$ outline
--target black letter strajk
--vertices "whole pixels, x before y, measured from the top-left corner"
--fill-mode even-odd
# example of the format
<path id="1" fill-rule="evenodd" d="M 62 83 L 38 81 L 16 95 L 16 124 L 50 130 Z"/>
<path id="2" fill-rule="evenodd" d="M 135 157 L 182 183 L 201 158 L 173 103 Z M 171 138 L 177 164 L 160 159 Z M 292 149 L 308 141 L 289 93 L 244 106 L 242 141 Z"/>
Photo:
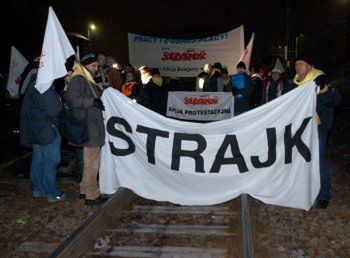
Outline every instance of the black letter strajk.
<path id="1" fill-rule="evenodd" d="M 177 170 L 178 172 L 180 165 L 180 158 L 181 156 L 186 157 L 190 157 L 194 159 L 195 161 L 195 172 L 205 173 L 204 172 L 204 160 L 202 156 L 200 154 L 206 149 L 207 143 L 205 139 L 202 135 L 197 134 L 175 133 L 174 136 L 173 149 L 172 154 L 172 158 L 171 169 L 173 170 Z M 198 143 L 198 145 L 197 149 L 193 150 L 182 150 L 181 145 L 182 141 L 194 141 Z"/>
<path id="2" fill-rule="evenodd" d="M 147 147 L 147 152 L 148 162 L 152 164 L 155 164 L 155 148 L 156 138 L 157 136 L 165 138 L 169 138 L 169 132 L 155 129 L 139 125 L 138 125 L 136 129 L 137 132 L 143 133 L 147 134 L 147 141 L 146 143 Z"/>
<path id="3" fill-rule="evenodd" d="M 217 173 L 219 172 L 222 165 L 232 164 L 236 164 L 238 167 L 240 173 L 243 173 L 248 171 L 247 165 L 246 164 L 244 158 L 240 152 L 240 151 L 236 135 L 226 135 L 225 138 L 216 155 L 216 157 L 210 171 L 210 173 Z M 228 158 L 224 157 L 227 150 L 230 145 L 231 147 L 232 157 Z"/>
<path id="4" fill-rule="evenodd" d="M 285 128 L 284 140 L 285 148 L 285 164 L 293 163 L 292 162 L 292 150 L 294 146 L 296 146 L 298 151 L 307 162 L 311 162 L 311 153 L 307 145 L 302 141 L 301 136 L 309 122 L 312 117 L 309 117 L 304 119 L 300 127 L 297 131 L 293 137 L 291 131 L 292 124 L 287 125 Z"/>
<path id="5" fill-rule="evenodd" d="M 112 117 L 108 120 L 107 125 L 107 132 L 111 135 L 119 138 L 125 140 L 128 144 L 128 148 L 124 149 L 120 149 L 115 147 L 112 142 L 109 141 L 110 148 L 112 153 L 113 154 L 117 156 L 126 156 L 135 152 L 135 146 L 130 137 L 128 137 L 125 133 L 121 131 L 116 129 L 114 125 L 118 123 L 118 124 L 123 125 L 126 131 L 130 133 L 132 133 L 132 129 L 130 125 L 125 119 L 118 117 Z"/>
<path id="6" fill-rule="evenodd" d="M 276 146 L 277 142 L 276 137 L 276 128 L 267 128 L 266 131 L 267 135 L 268 149 L 268 157 L 266 161 L 265 162 L 261 162 L 259 158 L 259 156 L 252 156 L 251 159 L 252 165 L 256 168 L 262 168 L 271 166 L 276 160 Z"/>

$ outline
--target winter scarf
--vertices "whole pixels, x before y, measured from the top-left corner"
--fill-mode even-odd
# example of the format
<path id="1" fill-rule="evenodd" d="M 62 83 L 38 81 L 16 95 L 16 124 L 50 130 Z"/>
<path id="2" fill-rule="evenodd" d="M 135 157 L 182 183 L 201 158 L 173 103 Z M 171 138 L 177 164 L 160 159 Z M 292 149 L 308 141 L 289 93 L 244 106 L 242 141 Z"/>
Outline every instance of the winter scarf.
<path id="1" fill-rule="evenodd" d="M 71 77 L 72 79 L 75 76 L 80 75 L 84 76 L 90 82 L 95 84 L 95 82 L 91 74 L 85 67 L 78 63 L 75 63 L 72 70 L 73 70 Z"/>
<path id="2" fill-rule="evenodd" d="M 310 71 L 302 81 L 297 73 L 295 76 L 294 81 L 295 85 L 296 83 L 299 87 L 300 86 L 312 80 L 320 75 L 324 74 L 321 70 L 315 69 L 313 66 L 312 69 Z"/>
<path id="3" fill-rule="evenodd" d="M 295 83 L 299 86 L 300 86 L 310 81 L 323 74 L 325 73 L 320 70 L 316 69 L 313 66 L 312 68 L 309 73 L 308 73 L 304 79 L 304 80 L 301 81 L 298 75 L 296 74 L 294 79 L 294 83 Z M 321 123 L 320 119 L 318 114 L 316 112 L 316 120 L 318 125 L 322 124 Z M 326 85 L 318 94 L 326 92 L 328 90 L 328 86 Z"/>
<path id="4" fill-rule="evenodd" d="M 154 77 L 154 76 L 150 79 L 154 82 L 153 83 L 160 87 L 162 86 L 163 82 L 163 78 L 159 76 L 158 77 Z"/>

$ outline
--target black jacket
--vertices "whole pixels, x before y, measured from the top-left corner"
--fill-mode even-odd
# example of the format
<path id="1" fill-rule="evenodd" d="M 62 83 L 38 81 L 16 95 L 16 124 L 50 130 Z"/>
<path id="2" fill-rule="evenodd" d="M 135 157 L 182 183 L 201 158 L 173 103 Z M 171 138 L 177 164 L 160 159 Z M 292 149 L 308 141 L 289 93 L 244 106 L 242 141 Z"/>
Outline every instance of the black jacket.
<path id="1" fill-rule="evenodd" d="M 219 84 L 218 86 L 218 82 L 220 79 L 222 83 L 221 87 L 223 90 L 223 83 L 221 79 L 221 72 L 218 70 L 214 69 L 212 73 L 211 73 L 207 79 L 206 81 L 205 79 L 203 90 L 205 92 L 218 92 Z"/>
<path id="2" fill-rule="evenodd" d="M 144 91 L 147 96 L 147 100 L 144 105 L 148 108 L 152 110 L 157 113 L 166 116 L 167 98 L 168 92 L 166 87 L 164 87 L 164 84 L 160 85 L 159 86 L 156 82 L 155 84 L 154 78 L 151 78 L 149 82 L 145 85 L 144 90 L 146 91 Z"/>
<path id="3" fill-rule="evenodd" d="M 331 84 L 328 85 L 328 89 L 327 91 L 323 93 L 319 93 L 317 96 L 317 100 L 316 109 L 318 115 L 320 119 L 321 124 L 319 124 L 318 129 L 323 131 L 327 131 L 331 130 L 333 126 L 334 116 L 334 109 L 340 102 L 341 96 L 337 88 L 336 88 Z"/>
<path id="4" fill-rule="evenodd" d="M 317 94 L 316 110 L 320 120 L 320 124 L 318 126 L 318 130 L 327 131 L 331 130 L 333 126 L 334 116 L 334 110 L 337 105 L 339 105 L 341 98 L 340 92 L 339 91 L 332 83 L 328 83 L 328 84 L 321 85 L 321 90 L 319 94 Z M 297 87 L 297 85 L 293 83 L 293 87 Z M 323 76 L 325 75 L 321 75 L 319 76 Z"/>
<path id="5" fill-rule="evenodd" d="M 254 107 L 259 106 L 262 104 L 263 92 L 263 84 L 261 78 L 257 76 L 253 76 L 252 79 L 253 87 L 252 100 Z"/>
<path id="6" fill-rule="evenodd" d="M 29 85 L 24 97 L 21 109 L 20 128 L 20 141 L 22 145 L 30 147 L 34 144 L 42 145 L 51 144 L 57 136 L 57 130 L 59 123 L 58 117 L 61 109 L 61 105 L 60 98 L 53 84 L 45 93 L 41 94 L 35 87 L 36 78 Z"/>
<path id="7" fill-rule="evenodd" d="M 266 93 L 267 95 L 267 100 L 268 102 L 278 97 L 278 86 L 281 81 L 283 86 L 281 94 L 282 95 L 286 93 L 292 89 L 292 86 L 289 80 L 282 77 L 275 81 L 274 81 L 271 79 L 266 83 L 269 84 L 269 88 Z"/>

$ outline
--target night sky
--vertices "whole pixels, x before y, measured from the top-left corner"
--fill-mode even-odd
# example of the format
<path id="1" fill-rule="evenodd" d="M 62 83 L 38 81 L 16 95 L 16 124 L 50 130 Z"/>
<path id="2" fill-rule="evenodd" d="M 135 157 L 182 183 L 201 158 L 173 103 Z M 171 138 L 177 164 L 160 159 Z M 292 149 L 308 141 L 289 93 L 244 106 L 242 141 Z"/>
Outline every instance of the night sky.
<path id="1" fill-rule="evenodd" d="M 232 1 L 166 1 L 154 0 L 142 1 L 130 0 L 126 1 L 108 0 L 94 1 L 86 0 L 82 1 L 60 0 L 53 1 L 43 0 L 14 0 L 8 2 L 0 8 L 11 15 L 9 19 L 2 16 L 3 37 L 1 52 L 1 70 L 8 70 L 11 44 L 13 45 L 29 60 L 40 54 L 49 6 L 52 6 L 66 32 L 73 32 L 87 36 L 87 26 L 93 22 L 98 28 L 93 34 L 92 50 L 102 50 L 113 56 L 121 64 L 128 61 L 127 32 L 151 36 L 178 38 L 195 38 L 218 34 L 229 31 L 241 25 L 245 25 L 245 39 L 246 45 L 253 30 L 256 34 L 252 63 L 262 65 L 271 60 L 277 53 L 272 49 L 287 45 L 287 0 L 252 1 L 246 0 Z M 330 70 L 335 70 L 336 66 L 342 66 L 349 63 L 349 22 L 350 0 L 321 0 L 319 1 L 295 1 L 295 35 L 303 34 L 300 45 L 301 51 L 312 52 L 318 64 Z M 71 38 L 72 45 L 82 44 L 84 52 L 88 52 L 87 45 Z"/>

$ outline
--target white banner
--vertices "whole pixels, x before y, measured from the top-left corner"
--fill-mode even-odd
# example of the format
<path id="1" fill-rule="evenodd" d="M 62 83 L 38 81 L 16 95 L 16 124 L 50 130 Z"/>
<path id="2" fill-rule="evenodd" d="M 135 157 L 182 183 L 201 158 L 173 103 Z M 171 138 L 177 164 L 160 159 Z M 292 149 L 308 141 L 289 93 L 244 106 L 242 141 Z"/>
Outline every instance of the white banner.
<path id="1" fill-rule="evenodd" d="M 231 92 L 198 92 L 180 91 L 175 92 L 169 92 L 168 95 L 167 107 L 167 111 L 166 115 L 169 117 L 173 117 L 179 119 L 186 120 L 209 121 L 214 121 L 228 119 L 234 117 L 234 100 L 233 96 Z"/>
<path id="2" fill-rule="evenodd" d="M 318 194 L 320 187 L 318 134 L 315 116 L 316 102 L 315 83 L 311 82 L 251 111 L 230 119 L 205 124 L 179 121 L 161 116 L 132 101 L 111 87 L 103 93 L 102 99 L 105 105 L 106 145 L 102 148 L 100 172 L 100 193 L 113 194 L 121 187 L 125 187 L 146 198 L 161 201 L 167 201 L 184 205 L 210 205 L 224 202 L 237 197 L 244 192 L 266 203 L 309 210 Z"/>
<path id="3" fill-rule="evenodd" d="M 19 77 L 24 70 L 28 63 L 27 59 L 23 57 L 23 56 L 16 48 L 12 46 L 11 51 L 11 60 L 9 72 L 9 76 L 7 86 L 7 88 L 11 96 L 12 97 L 17 96 L 19 93 L 19 85 L 20 81 Z M 20 79 L 24 80 L 24 77 Z"/>
<path id="4" fill-rule="evenodd" d="M 227 66 L 230 74 L 234 73 L 237 64 L 241 54 L 244 50 L 244 30 L 242 26 L 234 30 L 217 35 L 199 39 L 170 39 L 144 36 L 128 33 L 129 55 L 129 60 L 132 65 L 139 67 L 145 65 L 149 67 L 154 67 L 159 68 L 162 76 L 191 77 L 195 77 L 202 71 L 201 69 L 206 63 L 213 64 L 219 61 L 222 65 Z"/>

